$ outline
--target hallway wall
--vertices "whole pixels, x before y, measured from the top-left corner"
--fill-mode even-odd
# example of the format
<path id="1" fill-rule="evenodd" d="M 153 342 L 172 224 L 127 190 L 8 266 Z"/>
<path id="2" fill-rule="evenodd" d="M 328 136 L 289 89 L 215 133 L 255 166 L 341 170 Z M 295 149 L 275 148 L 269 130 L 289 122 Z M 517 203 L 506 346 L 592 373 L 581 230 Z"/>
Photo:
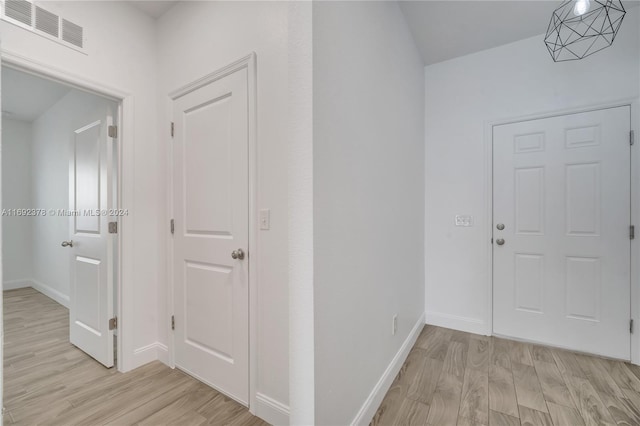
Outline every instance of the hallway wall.
<path id="1" fill-rule="evenodd" d="M 250 350 L 257 352 L 256 380 L 255 408 L 257 414 L 273 424 L 288 423 L 289 405 L 289 387 L 288 258 L 288 234 L 287 149 L 288 111 L 287 98 L 288 6 L 286 2 L 182 1 L 172 8 L 158 20 L 158 61 L 159 79 L 158 90 L 161 144 L 163 148 L 161 164 L 170 171 L 171 140 L 168 130 L 172 117 L 169 93 L 254 52 L 257 58 L 257 129 L 258 209 L 270 209 L 270 230 L 258 230 L 258 252 L 251 257 L 257 262 L 257 347 Z M 171 312 L 168 300 L 171 291 L 169 278 L 159 279 L 158 327 L 159 342 L 167 345 L 170 338 L 169 319 Z M 161 187 L 166 189 L 157 206 L 161 216 L 161 264 L 165 267 L 169 254 L 167 226 L 170 218 L 165 212 L 171 211 L 168 191 L 170 174 L 165 172 L 160 180 Z"/>
<path id="2" fill-rule="evenodd" d="M 3 116 L 2 121 L 2 210 L 33 208 L 31 196 L 31 177 L 32 125 L 28 122 L 16 120 Z M 3 285 L 4 290 L 28 286 L 33 276 L 33 265 L 31 260 L 32 244 L 32 233 L 33 217 L 13 216 L 8 213 L 3 215 L 2 234 L 4 242 L 2 255 L 4 264 Z"/>
<path id="3" fill-rule="evenodd" d="M 398 5 L 393 2 L 313 2 L 313 183 L 315 358 L 315 422 L 322 425 L 368 424 L 383 395 L 400 367 L 403 357 L 422 327 L 424 307 L 424 91 L 423 63 Z M 397 318 L 397 332 L 392 332 L 394 314 Z"/>
<path id="4" fill-rule="evenodd" d="M 31 195 L 31 205 L 44 209 L 68 210 L 70 205 L 69 198 L 69 156 L 75 130 L 101 117 L 105 117 L 108 109 L 113 112 L 116 108 L 115 103 L 78 90 L 71 90 L 68 94 L 33 122 L 31 161 Z M 32 245 L 33 280 L 36 288 L 68 307 L 70 292 L 70 267 L 69 250 L 60 246 L 61 242 L 70 239 L 70 217 L 50 214 L 33 218 Z"/>

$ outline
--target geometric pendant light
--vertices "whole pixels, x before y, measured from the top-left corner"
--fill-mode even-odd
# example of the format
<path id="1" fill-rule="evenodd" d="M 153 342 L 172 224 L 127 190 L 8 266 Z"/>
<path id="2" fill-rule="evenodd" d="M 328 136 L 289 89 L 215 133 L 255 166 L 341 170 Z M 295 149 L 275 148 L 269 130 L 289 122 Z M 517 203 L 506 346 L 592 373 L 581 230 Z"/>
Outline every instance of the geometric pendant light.
<path id="1" fill-rule="evenodd" d="M 616 36 L 626 12 L 620 0 L 568 0 L 554 11 L 545 36 L 545 43 L 554 61 L 564 61 L 582 59 L 598 51 L 610 46 L 613 42 Z"/>

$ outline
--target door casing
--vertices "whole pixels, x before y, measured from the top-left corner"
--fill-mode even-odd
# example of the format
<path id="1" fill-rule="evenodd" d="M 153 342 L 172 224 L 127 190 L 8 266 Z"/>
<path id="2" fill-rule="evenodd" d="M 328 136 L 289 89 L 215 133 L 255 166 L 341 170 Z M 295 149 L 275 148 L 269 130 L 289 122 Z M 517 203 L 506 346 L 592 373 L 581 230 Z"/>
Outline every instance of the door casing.
<path id="1" fill-rule="evenodd" d="M 256 414 L 257 400 L 257 339 L 258 325 L 257 321 L 258 305 L 258 264 L 260 257 L 258 245 L 259 215 L 258 208 L 257 117 L 257 75 L 256 68 L 257 57 L 254 51 L 250 54 L 226 66 L 169 93 L 167 101 L 167 108 L 168 116 L 172 117 L 172 105 L 176 99 L 239 70 L 246 68 L 248 77 L 248 121 L 249 205 L 249 245 L 247 259 L 249 263 L 249 405 L 249 410 L 252 414 Z M 169 292 L 167 299 L 167 311 L 170 317 L 173 313 L 174 293 L 173 266 L 173 240 L 170 232 L 167 232 L 168 247 L 167 276 L 170 277 Z M 167 184 L 169 218 L 173 217 L 173 155 L 171 147 L 172 139 L 169 134 L 167 146 L 167 166 L 169 178 Z M 169 365 L 175 369 L 175 343 L 170 318 L 166 318 L 166 324 L 169 340 Z"/>
<path id="2" fill-rule="evenodd" d="M 485 334 L 489 336 L 493 335 L 493 180 L 493 126 L 516 123 L 523 121 L 534 120 L 624 106 L 629 106 L 631 111 L 631 128 L 637 136 L 640 123 L 640 98 L 627 98 L 605 103 L 586 105 L 582 107 L 560 109 L 542 112 L 524 116 L 507 117 L 486 121 L 484 128 L 485 176 L 485 210 L 486 214 L 485 229 L 487 278 L 486 283 L 486 302 Z M 640 366 L 640 300 L 640 249 L 637 239 L 631 242 L 631 319 L 635 320 L 634 333 L 630 334 L 631 342 L 631 362 Z M 631 151 L 631 223 L 640 229 L 640 145 L 637 140 Z"/>
<path id="3" fill-rule="evenodd" d="M 117 208 L 130 210 L 133 205 L 133 191 L 122 192 L 124 188 L 133 186 L 131 181 L 124 181 L 124 177 L 133 176 L 133 162 L 128 160 L 133 158 L 133 147 L 131 136 L 134 130 L 133 113 L 133 96 L 117 89 L 88 80 L 81 76 L 75 75 L 6 51 L 1 51 L 1 65 L 50 80 L 118 102 L 117 122 L 120 130 L 117 145 Z M 133 253 L 133 243 L 131 230 L 133 223 L 132 216 L 122 216 L 118 219 L 119 225 L 116 252 L 114 260 L 117 264 L 114 280 L 114 289 L 117 293 L 117 305 L 115 313 L 118 318 L 132 318 L 135 307 L 125 303 L 133 299 L 132 289 L 128 284 L 134 282 L 132 262 L 122 262 L 128 257 L 123 254 Z M 116 334 L 117 354 L 117 370 L 124 373 L 134 368 L 133 328 L 126 328 L 126 322 L 118 321 L 118 330 Z M 3 320 L 0 316 L 0 327 Z"/>

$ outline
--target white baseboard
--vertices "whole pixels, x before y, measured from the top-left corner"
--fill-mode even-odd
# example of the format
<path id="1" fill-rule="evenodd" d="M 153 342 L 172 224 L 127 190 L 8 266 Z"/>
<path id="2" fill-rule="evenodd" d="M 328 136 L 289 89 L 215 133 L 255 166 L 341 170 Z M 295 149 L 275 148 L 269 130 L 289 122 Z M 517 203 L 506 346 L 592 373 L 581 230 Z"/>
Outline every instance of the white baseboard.
<path id="1" fill-rule="evenodd" d="M 165 345 L 159 342 L 157 342 L 157 358 L 162 362 L 167 365 L 169 365 L 169 354 L 168 347 Z"/>
<path id="2" fill-rule="evenodd" d="M 256 405 L 254 413 L 258 417 L 275 426 L 285 425 L 289 425 L 289 406 L 282 403 L 261 393 L 256 393 Z"/>
<path id="3" fill-rule="evenodd" d="M 472 318 L 434 312 L 426 312 L 426 324 L 457 330 L 480 335 L 487 335 L 487 326 L 484 321 Z"/>
<path id="4" fill-rule="evenodd" d="M 69 296 L 64 294 L 57 290 L 45 284 L 35 280 L 31 280 L 33 288 L 38 291 L 62 305 L 69 310 L 70 306 L 70 300 Z"/>
<path id="5" fill-rule="evenodd" d="M 391 385 L 405 361 L 410 351 L 413 347 L 425 323 L 425 315 L 423 314 L 418 320 L 400 348 L 386 369 L 350 425 L 364 426 L 369 425 Z"/>
<path id="6" fill-rule="evenodd" d="M 154 361 L 161 359 L 160 352 L 166 352 L 166 356 L 168 359 L 168 350 L 167 346 L 159 342 L 155 342 L 148 345 L 135 349 L 133 353 L 133 364 L 131 370 L 135 369 L 141 366 Z"/>
<path id="7" fill-rule="evenodd" d="M 27 279 L 21 279 L 17 280 L 11 280 L 3 282 L 3 290 L 11 290 L 23 288 L 33 287 L 32 282 L 31 280 Z"/>

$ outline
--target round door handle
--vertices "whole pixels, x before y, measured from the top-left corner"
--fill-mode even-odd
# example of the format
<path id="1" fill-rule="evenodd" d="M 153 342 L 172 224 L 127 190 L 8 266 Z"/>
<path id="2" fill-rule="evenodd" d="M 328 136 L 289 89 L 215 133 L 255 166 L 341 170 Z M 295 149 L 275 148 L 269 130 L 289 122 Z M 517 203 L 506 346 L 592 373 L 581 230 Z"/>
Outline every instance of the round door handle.
<path id="1" fill-rule="evenodd" d="M 73 241 L 71 240 L 69 241 L 63 241 L 61 244 L 62 247 L 73 247 Z"/>
<path id="2" fill-rule="evenodd" d="M 231 257 L 234 259 L 243 260 L 245 256 L 245 254 L 243 250 L 241 249 L 237 249 L 232 252 Z"/>
<path id="3" fill-rule="evenodd" d="M 497 245 L 503 245 L 505 244 L 505 240 L 501 238 L 500 238 L 496 240 Z"/>
<path id="4" fill-rule="evenodd" d="M 496 228 L 499 230 L 503 230 L 505 229 L 505 225 L 501 223 L 500 223 L 496 225 Z"/>

